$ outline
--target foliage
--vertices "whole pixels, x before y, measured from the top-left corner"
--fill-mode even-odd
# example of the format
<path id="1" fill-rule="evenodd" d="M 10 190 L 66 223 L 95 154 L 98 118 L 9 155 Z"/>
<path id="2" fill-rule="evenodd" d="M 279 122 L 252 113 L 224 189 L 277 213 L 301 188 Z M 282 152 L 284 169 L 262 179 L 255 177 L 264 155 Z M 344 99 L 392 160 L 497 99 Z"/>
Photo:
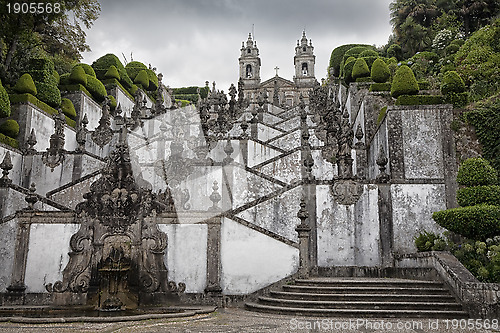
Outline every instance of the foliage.
<path id="1" fill-rule="evenodd" d="M 352 75 L 352 71 L 355 63 L 356 61 L 353 57 L 351 60 L 346 62 L 343 68 L 343 75 L 344 81 L 348 84 L 353 81 Z"/>
<path id="2" fill-rule="evenodd" d="M 67 98 L 62 98 L 61 105 L 62 112 L 68 117 L 71 119 L 75 120 L 77 116 L 75 108 L 71 100 Z"/>
<path id="3" fill-rule="evenodd" d="M 385 116 L 387 112 L 388 107 L 386 106 L 384 106 L 379 112 L 377 119 L 377 126 L 381 123 Z"/>
<path id="4" fill-rule="evenodd" d="M 69 82 L 72 84 L 80 84 L 86 87 L 87 83 L 87 75 L 83 67 L 84 66 L 74 66 L 69 76 Z"/>
<path id="5" fill-rule="evenodd" d="M 366 62 L 363 58 L 358 58 L 355 62 L 352 71 L 352 78 L 355 79 L 367 77 L 371 76 L 370 75 L 370 71 L 368 66 Z"/>
<path id="6" fill-rule="evenodd" d="M 435 234 L 431 232 L 424 231 L 419 233 L 419 234 L 415 239 L 415 244 L 418 251 L 436 251 L 443 250 L 446 244 L 445 240 L 439 235 Z"/>
<path id="7" fill-rule="evenodd" d="M 36 87 L 34 82 L 30 74 L 26 73 L 25 72 L 18 80 L 13 88 L 17 93 L 29 93 L 36 96 L 37 92 Z"/>
<path id="8" fill-rule="evenodd" d="M 467 105 L 468 101 L 468 92 L 456 93 L 453 92 L 446 95 L 445 98 L 446 103 L 452 104 L 456 108 L 461 108 Z"/>
<path id="9" fill-rule="evenodd" d="M 360 57 L 370 57 L 372 56 L 377 57 L 379 56 L 378 52 L 372 49 L 366 49 L 360 53 L 359 56 Z"/>
<path id="10" fill-rule="evenodd" d="M 110 104 L 109 105 L 111 110 L 115 110 L 117 106 L 117 102 L 114 96 L 110 95 L 106 96 L 109 98 L 110 102 Z"/>
<path id="11" fill-rule="evenodd" d="M 334 76 L 339 77 L 340 75 L 340 66 L 343 60 L 344 60 L 344 56 L 346 52 L 354 47 L 359 46 L 366 48 L 370 48 L 373 49 L 373 46 L 361 44 L 348 44 L 337 47 L 333 50 L 330 57 L 329 66 L 331 72 Z"/>
<path id="12" fill-rule="evenodd" d="M 464 117 L 467 123 L 474 126 L 476 134 L 482 146 L 483 156 L 491 162 L 492 166 L 496 169 L 498 174 L 500 174 L 500 96 L 498 95 L 491 98 L 491 99 L 479 104 L 472 110 L 464 113 Z"/>
<path id="13" fill-rule="evenodd" d="M 450 30 L 448 29 L 444 29 L 440 31 L 439 31 L 434 38 L 432 44 L 432 48 L 438 51 L 443 51 L 451 42 L 455 37 L 454 33 Z"/>
<path id="14" fill-rule="evenodd" d="M 41 101 L 34 96 L 30 94 L 24 93 L 26 94 L 13 94 L 9 95 L 9 97 L 11 104 L 26 103 L 30 103 L 49 114 L 52 115 L 58 114 L 58 111 L 52 107 Z M 76 122 L 66 116 L 66 122 L 69 126 L 76 127 Z"/>
<path id="15" fill-rule="evenodd" d="M 405 65 L 401 65 L 397 70 L 395 74 L 392 82 L 391 91 L 391 95 L 395 98 L 401 95 L 413 95 L 418 94 L 419 89 L 417 81 L 411 69 Z"/>
<path id="16" fill-rule="evenodd" d="M 498 184 L 498 175 L 497 171 L 493 168 L 487 160 L 479 157 L 474 158 L 470 158 L 464 161 L 461 165 L 458 171 L 457 178 L 457 183 L 464 186 L 494 185 Z"/>
<path id="17" fill-rule="evenodd" d="M 441 92 L 445 95 L 453 92 L 456 93 L 460 93 L 465 91 L 465 85 L 463 81 L 456 71 L 449 71 L 444 74 L 442 81 L 441 88 Z"/>
<path id="18" fill-rule="evenodd" d="M 10 104 L 9 97 L 5 89 L 2 84 L 2 83 L 0 79 L 0 118 L 7 117 L 9 117 L 11 113 L 11 109 Z"/>
<path id="19" fill-rule="evenodd" d="M 130 61 L 125 67 L 127 73 L 132 80 L 134 80 L 137 75 L 141 70 L 145 70 L 149 68 L 144 64 L 140 62 L 136 61 Z"/>
<path id="20" fill-rule="evenodd" d="M 397 97 L 395 104 L 396 105 L 428 105 L 443 104 L 444 101 L 442 96 L 430 95 L 401 95 Z"/>
<path id="21" fill-rule="evenodd" d="M 102 82 L 96 78 L 93 77 L 87 74 L 86 73 L 87 83 L 86 88 L 90 93 L 97 101 L 102 102 L 105 98 L 107 95 L 106 89 Z"/>
<path id="22" fill-rule="evenodd" d="M 16 120 L 8 119 L 0 125 L 0 133 L 12 138 L 16 138 L 19 134 L 19 129 L 20 131 L 19 125 Z"/>
<path id="23" fill-rule="evenodd" d="M 198 94 L 177 94 L 172 96 L 177 100 L 185 100 L 189 101 L 193 103 L 197 103 L 199 99 L 198 96 Z"/>
<path id="24" fill-rule="evenodd" d="M 369 91 L 374 92 L 382 91 L 386 91 L 390 92 L 391 88 L 391 83 L 374 83 L 370 85 Z"/>
<path id="25" fill-rule="evenodd" d="M 417 82 L 418 84 L 419 90 L 428 90 L 430 87 L 430 83 L 427 81 L 419 81 Z"/>
<path id="26" fill-rule="evenodd" d="M 189 86 L 191 87 L 187 87 L 175 88 L 173 90 L 173 95 L 187 94 L 192 95 L 190 94 L 196 95 L 198 90 L 199 88 L 200 90 L 200 94 L 201 98 L 205 98 L 207 97 L 209 92 L 209 87 L 207 86 L 201 87 L 193 86 Z"/>
<path id="27" fill-rule="evenodd" d="M 91 76 L 96 77 L 95 71 L 94 70 L 90 65 L 83 63 L 78 63 L 72 68 L 74 69 L 76 67 L 82 67 L 84 69 L 85 73 Z"/>
<path id="28" fill-rule="evenodd" d="M 150 69 L 147 69 L 146 71 L 148 76 L 149 82 L 149 86 L 147 87 L 146 88 L 151 91 L 156 91 L 158 87 L 159 81 L 158 83 L 158 78 L 154 71 Z"/>
<path id="29" fill-rule="evenodd" d="M 3 143 L 17 149 L 19 148 L 19 144 L 17 140 L 13 138 L 7 136 L 1 133 L 0 134 L 0 143 Z"/>
<path id="30" fill-rule="evenodd" d="M 398 60 L 402 60 L 403 58 L 401 46 L 397 44 L 392 44 L 387 50 L 387 56 L 391 58 L 393 57 L 397 59 Z"/>
<path id="31" fill-rule="evenodd" d="M 101 80 L 105 79 L 105 75 L 108 70 L 112 65 L 116 67 L 120 76 L 120 81 L 124 87 L 128 89 L 132 87 L 132 81 L 128 75 L 123 65 L 117 56 L 113 54 L 109 53 L 101 57 L 92 63 L 92 67 L 96 73 L 97 78 Z"/>
<path id="32" fill-rule="evenodd" d="M 35 82 L 37 93 L 36 97 L 40 100 L 55 108 L 59 107 L 61 104 L 61 95 L 60 91 L 57 86 L 50 84 L 42 82 Z"/>
<path id="33" fill-rule="evenodd" d="M 89 91 L 82 85 L 80 84 L 70 84 L 66 85 L 60 85 L 59 87 L 61 91 L 68 92 L 81 91 L 86 94 L 89 98 L 93 98 Z"/>
<path id="34" fill-rule="evenodd" d="M 493 95 L 500 90 L 500 45 L 498 41 L 500 38 L 500 19 L 498 19 L 491 25 L 483 28 L 471 35 L 460 49 L 455 55 L 456 70 L 464 80 L 466 85 L 470 87 L 472 99 L 477 100 Z"/>
<path id="35" fill-rule="evenodd" d="M 118 71 L 116 67 L 113 65 L 111 65 L 107 71 L 104 76 L 106 80 L 107 79 L 115 79 L 120 80 L 120 76 Z"/>
<path id="36" fill-rule="evenodd" d="M 56 62 L 59 70 L 81 58 L 81 52 L 90 50 L 85 40 L 86 35 L 82 26 L 89 29 L 94 21 L 99 16 L 100 6 L 97 0 L 83 0 L 79 1 L 69 0 L 48 0 L 41 3 L 53 9 L 55 5 L 60 5 L 61 11 L 52 10 L 41 15 L 37 15 L 9 12 L 5 2 L 0 8 L 0 44 L 3 50 L 0 54 L 0 76 L 12 84 L 18 79 L 21 74 L 27 72 L 29 59 L 41 55 L 50 58 Z"/>
<path id="37" fill-rule="evenodd" d="M 377 83 L 385 83 L 390 77 L 390 73 L 388 65 L 380 58 L 374 61 L 371 68 L 371 76 L 373 80 Z"/>
<path id="38" fill-rule="evenodd" d="M 457 192 L 457 200 L 458 204 L 462 207 L 484 204 L 500 206 L 500 186 L 496 185 L 489 185 L 487 186 L 476 186 L 460 188 Z"/>
<path id="39" fill-rule="evenodd" d="M 473 206 L 461 207 L 435 212 L 433 213 L 432 218 L 441 226 L 447 229 L 470 239 L 479 240 L 483 240 L 500 234 L 500 206 L 488 205 L 483 204 Z"/>

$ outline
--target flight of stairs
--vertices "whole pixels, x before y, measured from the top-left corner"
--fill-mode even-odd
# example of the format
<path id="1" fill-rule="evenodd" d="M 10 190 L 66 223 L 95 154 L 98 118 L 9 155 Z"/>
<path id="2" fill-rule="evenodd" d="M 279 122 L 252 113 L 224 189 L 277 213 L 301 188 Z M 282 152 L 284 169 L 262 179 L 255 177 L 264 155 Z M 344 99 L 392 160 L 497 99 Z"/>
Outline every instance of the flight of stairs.
<path id="1" fill-rule="evenodd" d="M 467 318 L 468 314 L 462 308 L 461 304 L 457 302 L 451 293 L 441 282 L 387 278 L 312 278 L 305 280 L 297 280 L 292 284 L 283 286 L 281 291 L 271 291 L 269 295 L 259 297 L 257 303 L 246 303 L 246 308 L 253 311 L 303 316 L 335 317 L 380 318 L 390 317 L 399 318 Z"/>

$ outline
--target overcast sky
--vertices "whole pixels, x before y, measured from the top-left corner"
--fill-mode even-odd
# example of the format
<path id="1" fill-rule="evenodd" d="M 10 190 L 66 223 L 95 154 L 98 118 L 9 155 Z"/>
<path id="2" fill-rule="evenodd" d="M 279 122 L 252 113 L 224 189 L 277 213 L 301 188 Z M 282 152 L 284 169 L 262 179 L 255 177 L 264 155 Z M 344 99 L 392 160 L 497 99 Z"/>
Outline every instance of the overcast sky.
<path id="1" fill-rule="evenodd" d="M 192 86 L 203 86 L 206 81 L 217 81 L 217 88 L 227 92 L 229 85 L 238 81 L 238 60 L 242 43 L 246 40 L 253 27 L 261 60 L 261 80 L 265 81 L 275 75 L 274 67 L 279 66 L 279 76 L 291 80 L 294 74 L 293 60 L 296 43 L 305 28 L 308 39 L 312 39 L 316 59 L 315 73 L 318 81 L 325 77 L 331 50 L 340 45 L 350 43 L 364 43 L 380 46 L 386 44 L 391 31 L 389 20 L 389 5 L 391 0 L 177 0 L 123 0 L 119 1 L 101 0 L 101 15 L 87 34 L 87 41 L 93 51 L 83 54 L 83 62 L 90 64 L 105 53 L 115 53 L 124 63 L 123 54 L 129 62 L 132 54 L 133 59 L 151 65 L 164 75 L 163 83 L 171 87 Z"/>

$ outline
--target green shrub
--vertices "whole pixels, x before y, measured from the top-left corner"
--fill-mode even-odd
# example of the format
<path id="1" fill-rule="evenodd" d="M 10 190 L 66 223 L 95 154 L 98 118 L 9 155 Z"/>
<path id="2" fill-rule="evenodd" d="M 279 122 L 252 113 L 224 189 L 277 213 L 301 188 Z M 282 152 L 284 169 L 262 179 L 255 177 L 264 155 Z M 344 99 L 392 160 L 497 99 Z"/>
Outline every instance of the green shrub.
<path id="1" fill-rule="evenodd" d="M 131 61 L 133 62 L 129 62 L 125 67 L 127 74 L 133 81 L 135 78 L 141 70 L 145 70 L 149 68 L 144 64 L 140 62 L 136 61 Z"/>
<path id="2" fill-rule="evenodd" d="M 448 93 L 445 97 L 446 104 L 447 103 L 452 104 L 456 108 L 461 108 L 467 105 L 468 101 L 468 96 L 469 96 L 467 92 L 457 93 L 451 92 L 453 93 Z"/>
<path id="3" fill-rule="evenodd" d="M 86 75 L 87 81 L 86 89 L 88 90 L 93 97 L 95 99 L 100 102 L 102 102 L 105 98 L 107 96 L 107 92 L 105 87 L 101 81 L 89 75 Z"/>
<path id="4" fill-rule="evenodd" d="M 50 72 L 46 70 L 30 70 L 29 73 L 33 80 L 36 81 L 51 84 L 57 84 L 53 78 L 52 76 L 52 72 Z"/>
<path id="5" fill-rule="evenodd" d="M 354 79 L 366 77 L 370 76 L 370 71 L 366 62 L 363 58 L 358 58 L 355 62 L 352 71 L 352 78 Z"/>
<path id="6" fill-rule="evenodd" d="M 96 77 L 96 74 L 94 70 L 90 65 L 83 63 L 78 63 L 72 68 L 74 69 L 76 67 L 82 67 L 84 70 L 86 72 L 84 73 L 93 77 Z"/>
<path id="7" fill-rule="evenodd" d="M 430 87 L 430 83 L 427 81 L 418 81 L 419 90 L 428 90 Z"/>
<path id="8" fill-rule="evenodd" d="M 155 74 L 153 70 L 147 69 L 146 71 L 148 75 L 149 83 L 149 85 L 148 90 L 153 91 L 157 90 L 159 82 L 158 81 L 157 75 Z"/>
<path id="9" fill-rule="evenodd" d="M 418 236 L 415 239 L 415 244 L 419 252 L 437 250 L 441 250 L 439 247 L 443 244 L 439 244 L 445 241 L 444 240 L 440 235 L 437 235 L 431 232 L 423 231 L 425 232 L 420 232 Z"/>
<path id="10" fill-rule="evenodd" d="M 35 96 L 37 94 L 37 90 L 34 82 L 30 74 L 26 73 L 25 72 L 18 80 L 15 85 L 13 89 L 18 93 L 27 93 L 31 94 Z"/>
<path id="11" fill-rule="evenodd" d="M 360 57 L 370 57 L 374 56 L 375 57 L 379 57 L 379 55 L 377 51 L 370 49 L 366 49 L 360 53 L 359 56 Z"/>
<path id="12" fill-rule="evenodd" d="M 457 183 L 464 186 L 492 185 L 496 185 L 498 182 L 498 175 L 496 170 L 492 167 L 488 161 L 482 158 L 478 157 L 476 158 L 470 158 L 464 161 L 459 168 L 457 176 Z"/>
<path id="13" fill-rule="evenodd" d="M 370 82 L 370 83 L 374 81 L 370 78 L 372 77 L 366 76 L 368 77 L 362 77 L 356 78 L 356 82 L 359 83 Z"/>
<path id="14" fill-rule="evenodd" d="M 414 95 L 418 94 L 419 89 L 417 81 L 411 69 L 405 65 L 401 65 L 397 70 L 395 74 L 392 82 L 391 91 L 391 95 L 395 98 L 401 95 Z"/>
<path id="15" fill-rule="evenodd" d="M 19 134 L 19 129 L 20 131 L 19 125 L 16 120 L 8 119 L 0 125 L 0 133 L 12 138 L 16 138 Z"/>
<path id="16" fill-rule="evenodd" d="M 359 58 L 364 59 L 367 64 L 368 67 L 371 71 L 371 68 L 373 64 L 374 61 L 380 57 L 378 56 L 369 56 L 365 57 L 361 57 Z"/>
<path id="17" fill-rule="evenodd" d="M 31 58 L 29 62 L 28 67 L 29 71 L 35 70 L 39 70 L 46 71 L 50 73 L 52 73 L 55 68 L 53 63 L 50 59 L 42 58 Z"/>
<path id="18" fill-rule="evenodd" d="M 441 91 L 443 95 L 445 95 L 449 93 L 461 93 L 465 91 L 465 85 L 463 81 L 456 71 L 449 71 L 444 74 L 441 85 Z"/>
<path id="19" fill-rule="evenodd" d="M 340 71 L 341 69 L 341 64 L 343 61 L 346 62 L 344 58 L 345 53 L 349 50 L 353 48 L 353 47 L 360 46 L 366 49 L 369 48 L 373 49 L 373 46 L 361 44 L 345 44 L 347 45 L 342 45 L 338 47 L 333 50 L 330 57 L 329 66 L 330 70 L 334 76 L 339 77 L 340 77 L 341 73 Z"/>
<path id="20" fill-rule="evenodd" d="M 19 144 L 17 140 L 13 138 L 7 136 L 1 133 L 0 134 L 0 142 L 10 146 L 17 149 L 19 148 Z"/>
<path id="21" fill-rule="evenodd" d="M 387 56 L 391 58 L 391 57 L 395 57 L 397 60 L 401 60 L 402 58 L 402 51 L 401 46 L 400 46 L 397 44 L 392 44 L 387 50 Z"/>
<path id="22" fill-rule="evenodd" d="M 461 39 L 457 39 L 453 40 L 450 44 L 451 45 L 457 45 L 458 47 L 462 47 L 460 46 L 464 45 L 465 41 Z"/>
<path id="23" fill-rule="evenodd" d="M 131 95 L 134 96 L 138 89 L 138 86 L 134 84 L 133 84 L 129 90 L 128 90 Z"/>
<path id="24" fill-rule="evenodd" d="M 390 91 L 391 89 L 391 83 L 375 83 L 370 85 L 369 91 L 373 92 L 382 91 Z"/>
<path id="25" fill-rule="evenodd" d="M 80 84 L 86 87 L 87 83 L 87 76 L 91 76 L 87 74 L 82 66 L 75 66 L 72 70 L 70 76 L 69 75 L 69 80 L 71 84 Z"/>
<path id="26" fill-rule="evenodd" d="M 69 79 L 70 75 L 70 73 L 65 73 L 61 75 L 60 76 L 59 85 L 67 85 L 71 84 Z"/>
<path id="27" fill-rule="evenodd" d="M 395 103 L 395 105 L 428 105 L 443 104 L 444 102 L 443 96 L 429 95 L 399 95 Z"/>
<path id="28" fill-rule="evenodd" d="M 41 82 L 35 82 L 37 93 L 36 97 L 40 100 L 44 102 L 53 107 L 58 108 L 61 104 L 61 95 L 60 91 L 57 86 Z"/>
<path id="29" fill-rule="evenodd" d="M 54 80 L 55 84 L 55 85 L 59 85 L 60 81 L 60 77 L 59 73 L 55 70 L 52 72 L 52 76 Z"/>
<path id="30" fill-rule="evenodd" d="M 110 108 L 111 110 L 115 110 L 117 106 L 117 102 L 114 96 L 110 95 L 106 96 L 109 98 L 110 102 Z"/>
<path id="31" fill-rule="evenodd" d="M 460 48 L 460 46 L 453 44 L 449 44 L 445 49 L 446 56 L 447 55 L 451 55 L 457 53 Z"/>
<path id="32" fill-rule="evenodd" d="M 484 240 L 495 236 L 500 235 L 500 206 L 486 205 L 482 205 L 470 206 L 450 209 L 433 213 L 432 217 L 439 225 L 447 229 L 470 239 L 479 240 Z"/>
<path id="33" fill-rule="evenodd" d="M 7 93 L 0 80 L 0 118 L 9 117 L 11 113 L 11 108 L 9 99 L 9 95 Z"/>
<path id="34" fill-rule="evenodd" d="M 490 185 L 488 186 L 475 186 L 462 188 L 457 191 L 457 200 L 459 205 L 463 207 L 484 204 L 500 206 L 500 186 L 496 185 Z"/>
<path id="35" fill-rule="evenodd" d="M 113 65 L 109 67 L 108 71 L 104 74 L 105 79 L 115 79 L 120 80 L 120 76 L 118 71 L 116 67 Z"/>
<path id="36" fill-rule="evenodd" d="M 75 120 L 77 116 L 75 108 L 71 100 L 67 98 L 62 98 L 61 105 L 62 112 L 68 117 L 71 119 Z"/>
<path id="37" fill-rule="evenodd" d="M 371 68 L 371 76 L 374 82 L 379 83 L 385 83 L 390 77 L 390 73 L 388 65 L 381 59 L 379 58 L 374 61 Z"/>
<path id="38" fill-rule="evenodd" d="M 58 114 L 58 111 L 52 107 L 41 101 L 34 96 L 30 94 L 24 93 L 26 94 L 13 94 L 9 95 L 9 97 L 11 104 L 26 103 L 30 103 L 42 110 L 51 115 L 55 115 Z M 72 120 L 66 116 L 66 123 L 74 128 L 75 126 L 71 124 L 77 124 Z"/>
<path id="39" fill-rule="evenodd" d="M 149 77 L 146 70 L 141 70 L 138 74 L 134 80 L 135 85 L 136 84 L 140 84 L 144 87 L 148 87 L 149 85 Z"/>
<path id="40" fill-rule="evenodd" d="M 124 87 L 128 89 L 132 87 L 132 81 L 126 72 L 125 68 L 121 62 L 118 57 L 113 54 L 106 54 L 93 62 L 92 67 L 94 70 L 98 79 L 102 80 L 105 79 L 105 75 L 108 70 L 110 66 L 114 65 L 117 69 L 120 76 L 120 81 Z"/>

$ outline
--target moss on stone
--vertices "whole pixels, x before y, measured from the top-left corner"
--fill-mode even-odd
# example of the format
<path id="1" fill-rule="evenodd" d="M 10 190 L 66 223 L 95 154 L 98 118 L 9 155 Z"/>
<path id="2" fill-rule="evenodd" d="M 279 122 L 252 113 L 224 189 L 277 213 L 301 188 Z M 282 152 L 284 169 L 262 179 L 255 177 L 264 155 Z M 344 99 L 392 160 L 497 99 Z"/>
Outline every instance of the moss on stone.
<path id="1" fill-rule="evenodd" d="M 25 72 L 18 80 L 13 88 L 15 92 L 20 93 L 27 93 L 31 94 L 35 96 L 37 94 L 37 90 L 34 82 L 30 74 L 26 73 Z"/>

